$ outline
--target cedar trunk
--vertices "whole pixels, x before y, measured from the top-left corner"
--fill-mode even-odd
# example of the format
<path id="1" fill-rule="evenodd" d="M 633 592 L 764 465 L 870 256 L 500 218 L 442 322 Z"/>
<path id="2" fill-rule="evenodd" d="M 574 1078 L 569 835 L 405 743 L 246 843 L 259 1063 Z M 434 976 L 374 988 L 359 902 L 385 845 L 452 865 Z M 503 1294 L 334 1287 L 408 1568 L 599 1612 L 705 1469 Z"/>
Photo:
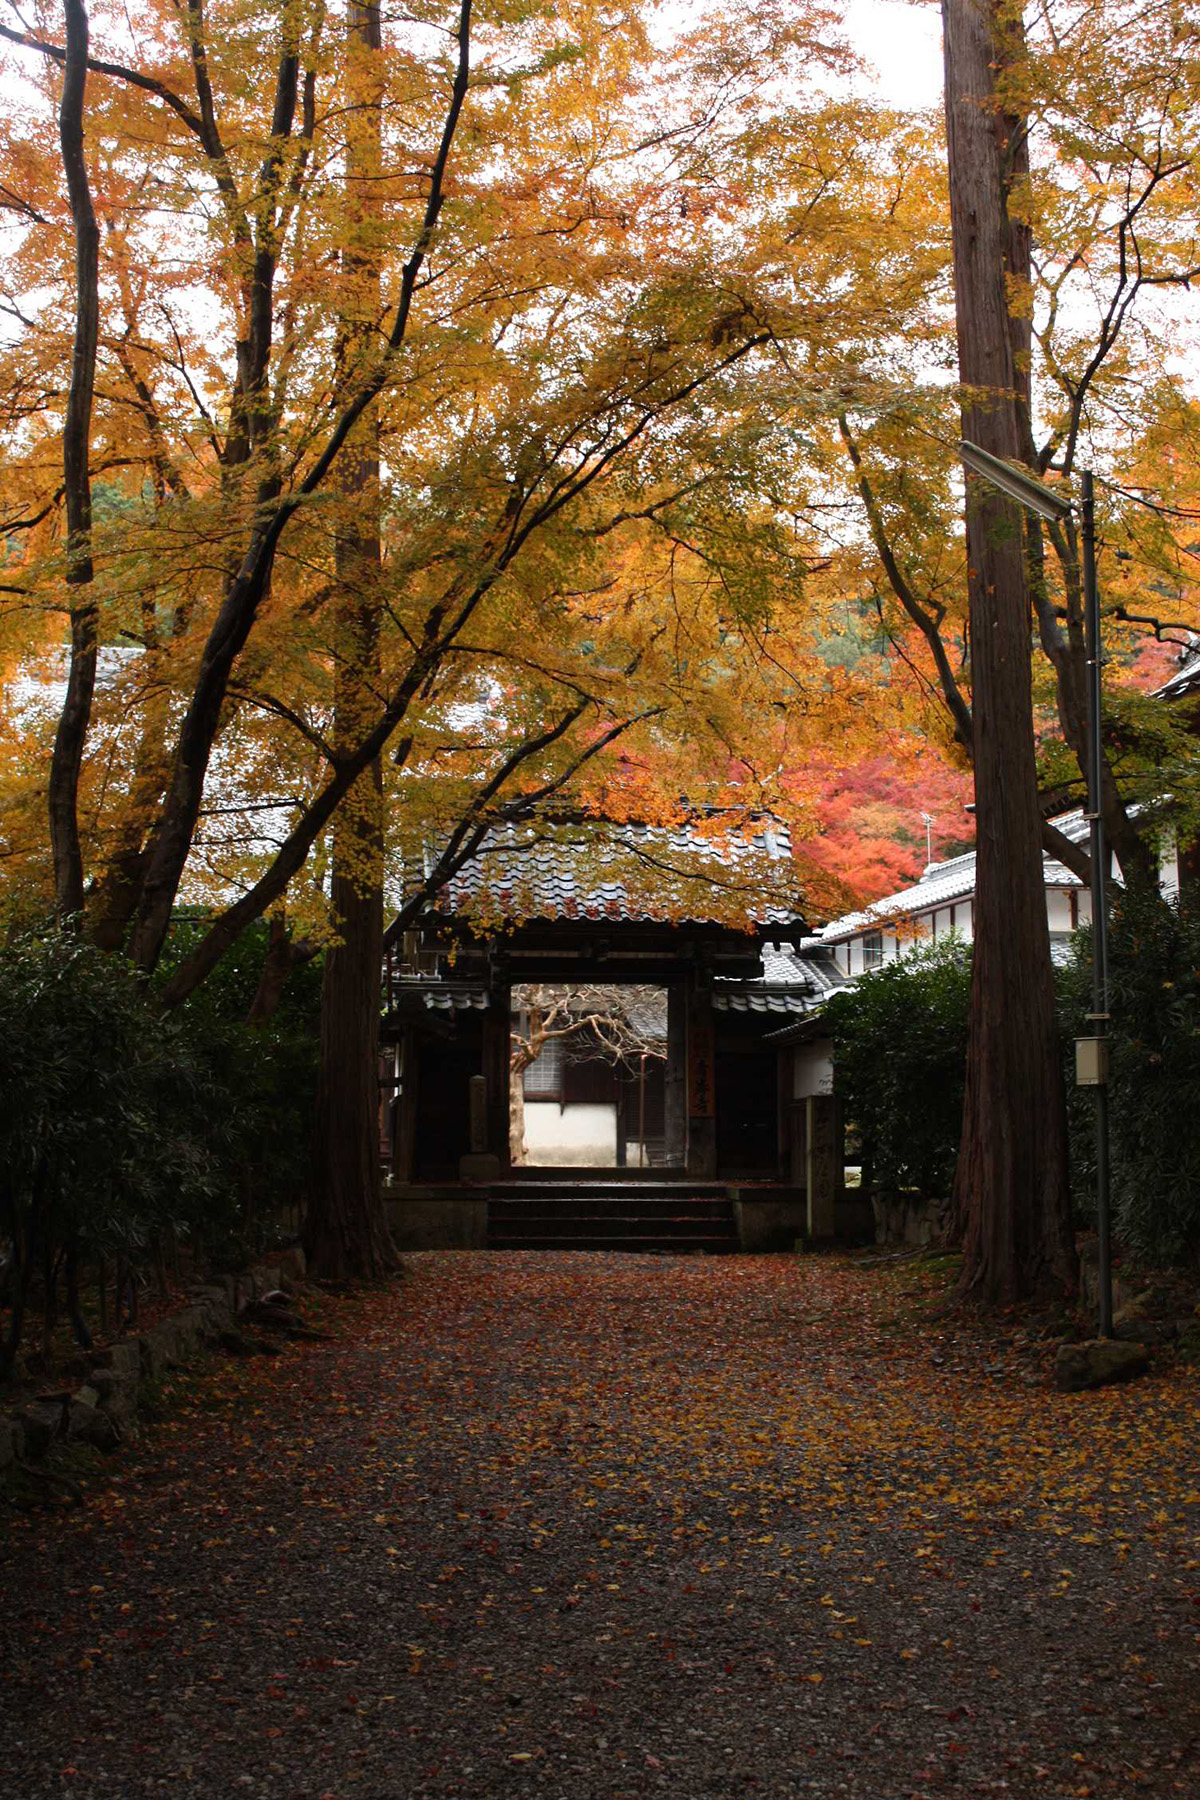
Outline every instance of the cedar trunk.
<path id="1" fill-rule="evenodd" d="M 995 490 L 973 480 L 968 492 L 967 533 L 977 835 L 975 942 L 963 1131 L 955 1184 L 955 1207 L 965 1243 L 961 1292 L 995 1305 L 1070 1288 L 1076 1272 L 1067 1173 L 1066 1123 L 1044 888 L 1031 695 L 1031 619 L 1021 510 Z M 996 0 L 943 0 L 948 155 L 964 434 L 1001 458 L 1021 459 L 1015 340 L 1004 275 L 1013 247 L 1007 204 L 1013 125 L 995 104 L 994 73 L 1004 46 Z"/>
<path id="2" fill-rule="evenodd" d="M 396 1267 L 382 1200 L 379 1140 L 379 1031 L 383 950 L 383 854 L 381 766 L 377 758 L 345 799 L 334 819 L 331 901 L 342 941 L 327 953 L 323 975 L 321 1036 L 312 1188 L 304 1242 L 311 1267 L 322 1276 L 372 1278 Z M 369 728 L 379 686 L 380 479 L 377 410 L 370 408 L 344 454 L 342 490 L 345 512 L 336 543 L 338 587 L 334 739 L 339 748 L 359 742 Z M 362 354 L 370 339 L 380 302 L 377 181 L 380 159 L 380 19 L 378 6 L 352 1 L 347 18 L 350 41 L 350 124 L 347 153 L 344 347 L 349 358 Z"/>
<path id="3" fill-rule="evenodd" d="M 395 1261 L 382 1204 L 379 1145 L 378 1031 L 382 950 L 382 894 L 378 883 L 359 884 L 351 874 L 334 874 L 332 899 L 341 923 L 342 942 L 327 953 L 323 979 L 320 1052 L 312 1186 L 304 1233 L 305 1250 L 314 1273 L 333 1279 L 379 1277 L 395 1266 Z"/>

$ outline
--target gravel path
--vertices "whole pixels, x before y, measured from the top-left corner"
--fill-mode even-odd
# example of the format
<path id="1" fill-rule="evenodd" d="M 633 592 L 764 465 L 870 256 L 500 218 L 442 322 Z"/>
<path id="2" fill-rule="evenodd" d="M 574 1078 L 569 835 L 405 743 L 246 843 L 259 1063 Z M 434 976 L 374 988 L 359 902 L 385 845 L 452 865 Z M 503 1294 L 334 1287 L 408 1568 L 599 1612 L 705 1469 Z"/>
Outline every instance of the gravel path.
<path id="1" fill-rule="evenodd" d="M 565 1800 L 730 1796 L 1089 1796 L 1200 1795 L 1200 1485 L 1195 1372 L 1168 1371 L 1135 1388 L 1063 1398 L 1038 1385 L 1026 1347 L 904 1327 L 895 1277 L 826 1259 L 683 1259 L 519 1253 L 416 1257 L 398 1288 L 344 1304 L 344 1338 L 191 1381 L 136 1462 L 77 1512 L 17 1518 L 0 1550 L 0 1793 L 6 1795 L 563 1796 Z"/>

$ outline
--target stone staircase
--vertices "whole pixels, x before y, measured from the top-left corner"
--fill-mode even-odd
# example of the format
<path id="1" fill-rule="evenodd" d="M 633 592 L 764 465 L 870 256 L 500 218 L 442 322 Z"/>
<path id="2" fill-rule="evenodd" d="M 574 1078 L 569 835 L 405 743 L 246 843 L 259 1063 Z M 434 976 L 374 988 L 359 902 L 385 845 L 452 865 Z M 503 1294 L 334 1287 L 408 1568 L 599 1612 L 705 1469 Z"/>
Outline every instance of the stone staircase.
<path id="1" fill-rule="evenodd" d="M 493 1184 L 488 1201 L 488 1248 L 498 1249 L 611 1250 L 647 1253 L 729 1253 L 739 1249 L 733 1207 L 724 1186 L 683 1180 L 656 1181 L 644 1179 L 515 1180 Z"/>

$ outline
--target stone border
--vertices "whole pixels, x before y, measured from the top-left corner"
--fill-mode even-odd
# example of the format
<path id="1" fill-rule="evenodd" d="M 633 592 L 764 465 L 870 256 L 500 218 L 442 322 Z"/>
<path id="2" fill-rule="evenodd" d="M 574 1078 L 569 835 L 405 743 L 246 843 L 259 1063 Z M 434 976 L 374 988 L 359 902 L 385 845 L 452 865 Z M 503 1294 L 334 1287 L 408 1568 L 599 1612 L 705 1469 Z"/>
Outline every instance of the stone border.
<path id="1" fill-rule="evenodd" d="M 257 1347 L 239 1331 L 240 1316 L 251 1303 L 270 1293 L 288 1290 L 307 1273 L 304 1251 L 297 1246 L 240 1274 L 214 1277 L 189 1291 L 190 1303 L 160 1320 L 140 1334 L 84 1355 L 90 1366 L 86 1379 L 76 1388 L 49 1389 L 9 1414 L 0 1414 L 0 1476 L 20 1462 L 36 1462 L 48 1454 L 56 1442 L 74 1442 L 109 1451 L 137 1430 L 142 1382 L 159 1380 L 169 1370 L 186 1366 L 200 1351 L 224 1349 L 233 1354 L 247 1354 Z"/>

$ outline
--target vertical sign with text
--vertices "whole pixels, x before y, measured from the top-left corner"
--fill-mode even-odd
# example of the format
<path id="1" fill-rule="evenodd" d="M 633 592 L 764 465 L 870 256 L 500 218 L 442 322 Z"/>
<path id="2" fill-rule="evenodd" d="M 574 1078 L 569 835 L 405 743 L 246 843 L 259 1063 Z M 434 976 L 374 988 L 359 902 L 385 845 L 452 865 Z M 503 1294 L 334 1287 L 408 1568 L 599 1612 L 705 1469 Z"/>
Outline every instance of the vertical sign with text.
<path id="1" fill-rule="evenodd" d="M 714 1114 L 714 1035 L 711 1014 L 693 1012 L 688 1022 L 688 1111 L 691 1118 L 712 1118 Z"/>

